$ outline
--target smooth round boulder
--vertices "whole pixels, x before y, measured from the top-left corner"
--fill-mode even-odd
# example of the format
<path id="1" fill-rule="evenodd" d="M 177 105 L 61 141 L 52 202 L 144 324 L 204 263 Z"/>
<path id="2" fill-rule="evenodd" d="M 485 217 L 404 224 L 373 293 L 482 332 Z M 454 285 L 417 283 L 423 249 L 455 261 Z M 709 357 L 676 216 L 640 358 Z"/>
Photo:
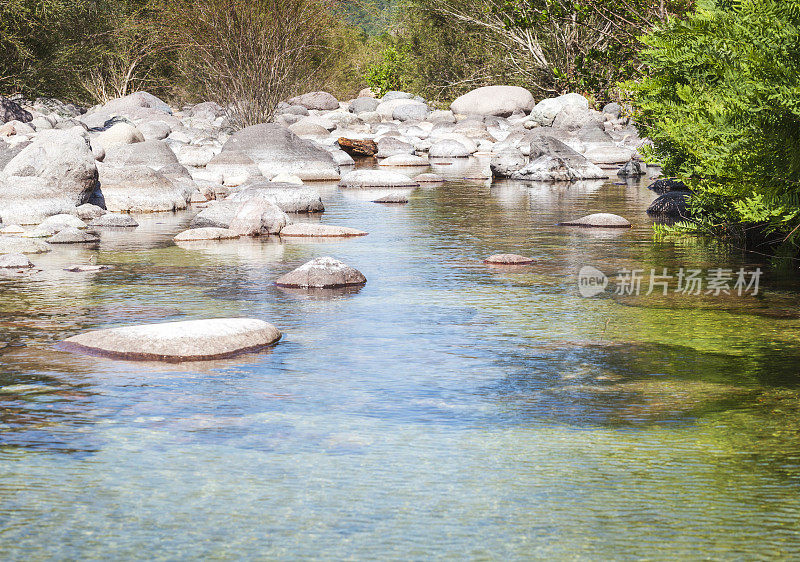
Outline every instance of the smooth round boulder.
<path id="1" fill-rule="evenodd" d="M 536 262 L 533 258 L 532 258 L 516 254 L 494 254 L 485 259 L 484 263 L 488 264 L 507 265 L 528 265 Z"/>
<path id="2" fill-rule="evenodd" d="M 315 259 L 280 277 L 276 281 L 276 285 L 283 287 L 306 288 L 334 288 L 366 284 L 366 279 L 362 273 L 338 260 L 328 256 Z"/>
<path id="3" fill-rule="evenodd" d="M 230 229 L 211 227 L 205 227 L 203 228 L 198 228 L 185 230 L 176 235 L 173 239 L 176 242 L 215 240 L 235 239 L 240 236 Z"/>
<path id="4" fill-rule="evenodd" d="M 85 203 L 77 207 L 75 210 L 77 217 L 85 221 L 89 220 L 90 221 L 99 217 L 106 213 L 106 210 L 98 206 L 89 203 Z"/>
<path id="5" fill-rule="evenodd" d="M 63 349 L 119 359 L 176 362 L 208 360 L 227 358 L 245 352 L 258 350 L 275 343 L 280 339 L 281 333 L 275 326 L 261 320 L 248 318 L 221 318 L 131 326 L 93 331 L 67 338 L 62 345 Z"/>
<path id="6" fill-rule="evenodd" d="M 433 143 L 429 150 L 429 158 L 466 158 L 470 156 L 470 150 L 458 141 L 451 139 L 443 139 Z"/>
<path id="7" fill-rule="evenodd" d="M 19 269 L 32 268 L 33 264 L 23 253 L 14 253 L 10 254 L 0 255 L 0 269 Z"/>
<path id="8" fill-rule="evenodd" d="M 577 219 L 559 223 L 560 226 L 596 227 L 605 228 L 631 228 L 631 223 L 624 218 L 618 215 L 607 213 L 596 213 Z"/>
<path id="9" fill-rule="evenodd" d="M 349 111 L 357 115 L 366 112 L 374 112 L 381 102 L 373 97 L 360 97 L 350 101 Z"/>
<path id="10" fill-rule="evenodd" d="M 379 187 L 389 187 L 394 188 L 399 187 L 410 188 L 419 187 L 419 184 L 406 175 L 396 172 L 385 170 L 355 170 L 346 174 L 339 183 L 339 187 L 353 189 Z"/>
<path id="11" fill-rule="evenodd" d="M 518 112 L 530 113 L 534 106 L 534 99 L 532 94 L 524 88 L 515 86 L 485 86 L 471 91 L 455 99 L 450 107 L 453 113 L 465 115 L 475 114 L 480 115 L 490 115 L 506 117 Z"/>
<path id="12" fill-rule="evenodd" d="M 343 226 L 314 223 L 295 223 L 285 226 L 280 233 L 280 237 L 343 237 L 364 236 L 368 234 L 367 232 Z"/>
<path id="13" fill-rule="evenodd" d="M 118 122 L 106 130 L 98 134 L 95 140 L 107 150 L 119 146 L 137 143 L 145 141 L 145 138 L 140 130 L 131 124 L 123 122 Z"/>
<path id="14" fill-rule="evenodd" d="M 288 104 L 302 106 L 309 110 L 320 110 L 327 111 L 334 110 L 339 108 L 339 102 L 332 94 L 323 91 L 311 92 L 289 99 Z"/>
<path id="15" fill-rule="evenodd" d="M 73 215 L 67 214 L 59 214 L 57 215 L 53 215 L 45 219 L 40 225 L 40 227 L 54 227 L 58 229 L 66 227 L 72 227 L 78 229 L 85 229 L 88 225 L 79 218 Z"/>
<path id="16" fill-rule="evenodd" d="M 47 240 L 48 244 L 64 244 L 87 243 L 95 243 L 99 241 L 99 238 L 96 234 L 72 227 L 65 227 Z"/>

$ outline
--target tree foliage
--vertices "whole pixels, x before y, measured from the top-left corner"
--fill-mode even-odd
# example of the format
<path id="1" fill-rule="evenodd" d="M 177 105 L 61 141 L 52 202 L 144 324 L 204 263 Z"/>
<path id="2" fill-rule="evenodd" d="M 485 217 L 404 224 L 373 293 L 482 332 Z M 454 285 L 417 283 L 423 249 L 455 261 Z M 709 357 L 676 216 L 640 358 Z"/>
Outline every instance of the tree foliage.
<path id="1" fill-rule="evenodd" d="M 635 76 L 642 68 L 637 56 L 639 48 L 638 36 L 666 19 L 669 15 L 685 13 L 691 4 L 690 0 L 407 0 L 393 29 L 394 41 L 409 47 L 410 56 L 403 79 L 407 82 L 431 85 L 444 97 L 452 98 L 466 90 L 498 81 L 525 86 L 539 96 L 550 96 L 573 91 L 584 92 L 597 99 L 609 99 L 618 81 Z M 448 54 L 454 59 L 445 61 Z"/>
<path id="2" fill-rule="evenodd" d="M 792 232 L 798 222 L 798 199 L 800 195 L 800 0 L 702 0 L 695 11 L 685 20 L 671 20 L 643 39 L 647 47 L 640 56 L 650 71 L 640 80 L 626 84 L 637 108 L 636 119 L 641 133 L 654 141 L 651 158 L 662 164 L 665 173 L 693 180 L 696 193 L 692 200 L 699 228 L 716 233 L 738 233 L 754 229 L 766 233 Z"/>

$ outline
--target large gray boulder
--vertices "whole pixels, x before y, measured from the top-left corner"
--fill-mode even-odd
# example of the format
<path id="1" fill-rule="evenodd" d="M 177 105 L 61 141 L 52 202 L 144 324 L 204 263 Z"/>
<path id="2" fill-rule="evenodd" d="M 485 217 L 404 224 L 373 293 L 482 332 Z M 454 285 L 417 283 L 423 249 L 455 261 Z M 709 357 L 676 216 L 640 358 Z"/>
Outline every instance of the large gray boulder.
<path id="1" fill-rule="evenodd" d="M 415 155 L 415 147 L 411 144 L 396 138 L 387 136 L 379 139 L 377 143 L 378 151 L 376 155 L 379 158 L 385 158 L 397 155 Z"/>
<path id="2" fill-rule="evenodd" d="M 534 107 L 534 99 L 532 94 L 524 88 L 513 86 L 486 86 L 471 91 L 454 100 L 450 107 L 454 114 L 468 114 L 503 116 L 508 116 L 519 112 L 529 113 Z"/>
<path id="3" fill-rule="evenodd" d="M 222 147 L 222 153 L 231 152 L 238 152 L 246 155 L 253 160 L 265 176 L 270 177 L 285 172 L 297 176 L 306 181 L 339 179 L 339 168 L 330 153 L 314 142 L 300 138 L 282 126 L 272 123 L 268 123 L 247 127 L 233 134 Z"/>
<path id="4" fill-rule="evenodd" d="M 280 277 L 276 281 L 276 285 L 285 287 L 308 288 L 333 288 L 357 285 L 363 285 L 367 280 L 361 272 L 331 257 L 322 257 L 313 260 Z"/>
<path id="5" fill-rule="evenodd" d="M 350 101 L 349 111 L 357 115 L 366 112 L 374 112 L 381 102 L 373 97 L 360 97 Z"/>
<path id="6" fill-rule="evenodd" d="M 275 343 L 281 338 L 281 332 L 274 326 L 261 320 L 244 318 L 222 318 L 215 319 L 173 322 L 98 330 L 70 337 L 62 343 L 65 349 L 121 359 L 178 362 L 227 358 L 243 352 L 256 350 Z"/>
<path id="7" fill-rule="evenodd" d="M 535 137 L 531 139 L 530 162 L 523 168 L 511 174 L 512 179 L 538 181 L 571 181 L 587 179 L 599 179 L 607 177 L 606 173 L 583 156 L 560 141 L 550 137 Z"/>
<path id="8" fill-rule="evenodd" d="M 99 198 L 107 210 L 114 212 L 139 212 L 144 213 L 170 211 L 185 209 L 191 197 L 193 190 L 188 183 L 173 181 L 163 174 L 145 166 L 136 165 L 125 167 L 101 166 L 100 178 Z"/>
<path id="9" fill-rule="evenodd" d="M 412 103 L 403 104 L 395 108 L 392 113 L 392 118 L 403 122 L 410 121 L 415 122 L 424 120 L 431 111 L 425 103 L 411 101 Z"/>
<path id="10" fill-rule="evenodd" d="M 135 143 L 144 142 L 145 139 L 141 131 L 134 126 L 128 123 L 121 122 L 115 124 L 108 129 L 98 134 L 95 140 L 107 151 L 112 148 Z"/>
<path id="11" fill-rule="evenodd" d="M 77 129 L 63 130 L 42 130 L 32 143 L 15 155 L 5 166 L 0 176 L 0 218 L 4 223 L 34 224 L 51 215 L 71 212 L 79 205 L 86 202 L 95 188 L 97 180 L 97 170 L 91 149 L 86 139 Z"/>
<path id="12" fill-rule="evenodd" d="M 453 139 L 444 139 L 433 142 L 431 146 L 428 154 L 430 158 L 465 158 L 469 157 L 471 153 L 469 149 L 460 142 Z"/>
<path id="13" fill-rule="evenodd" d="M 316 92 L 311 92 L 292 98 L 287 102 L 291 105 L 297 105 L 302 106 L 309 110 L 334 110 L 339 108 L 339 102 L 332 94 L 322 91 L 318 91 Z"/>

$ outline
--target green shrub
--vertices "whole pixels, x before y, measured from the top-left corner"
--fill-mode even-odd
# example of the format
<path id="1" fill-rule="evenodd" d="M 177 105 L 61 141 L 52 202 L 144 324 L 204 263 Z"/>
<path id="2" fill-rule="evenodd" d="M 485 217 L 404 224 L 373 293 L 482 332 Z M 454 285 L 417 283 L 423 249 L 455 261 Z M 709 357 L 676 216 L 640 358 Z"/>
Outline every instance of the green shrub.
<path id="1" fill-rule="evenodd" d="M 642 79 L 622 86 L 631 92 L 640 133 L 655 142 L 648 158 L 663 165 L 665 174 L 690 179 L 697 194 L 690 199 L 698 230 L 715 234 L 743 236 L 755 231 L 767 236 L 793 232 L 798 223 L 798 195 L 800 187 L 800 0 L 700 0 L 695 11 L 685 20 L 671 20 L 643 39 L 647 47 L 640 55 L 649 70 Z"/>

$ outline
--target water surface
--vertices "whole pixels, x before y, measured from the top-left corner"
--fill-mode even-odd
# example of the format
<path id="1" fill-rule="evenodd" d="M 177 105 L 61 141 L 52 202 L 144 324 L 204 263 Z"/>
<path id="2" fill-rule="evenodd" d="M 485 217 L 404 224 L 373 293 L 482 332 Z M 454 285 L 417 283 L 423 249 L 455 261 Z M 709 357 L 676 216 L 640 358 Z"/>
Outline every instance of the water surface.
<path id="1" fill-rule="evenodd" d="M 367 230 L 368 237 L 326 242 L 272 238 L 176 247 L 170 239 L 187 225 L 193 213 L 145 215 L 137 232 L 104 231 L 99 250 L 65 247 L 32 259 L 42 271 L 0 279 L 0 557 L 4 560 L 99 559 L 505 559 L 787 559 L 800 557 L 800 424 L 797 286 L 794 274 L 766 272 L 758 296 L 602 295 L 587 300 L 577 293 L 576 274 L 584 264 L 612 273 L 624 268 L 768 268 L 760 259 L 711 242 L 656 239 L 644 210 L 655 196 L 638 183 L 597 182 L 564 186 L 451 181 L 414 190 L 407 205 L 380 205 L 327 184 L 320 187 L 327 211 L 315 220 Z M 286 334 L 270 351 L 218 362 L 171 365 L 118 361 L 59 352 L 53 345 L 72 334 L 103 327 L 224 316 L 252 316 L 272 322 Z M 369 282 L 359 291 L 305 293 L 275 288 L 274 278 L 314 257 L 331 255 L 363 271 Z M 635 225 L 626 231 L 562 228 L 555 223 L 592 212 L 618 212 Z M 487 267 L 481 260 L 492 253 L 513 253 L 535 257 L 536 265 L 515 269 Z M 94 255 L 117 269 L 99 274 L 72 274 L 60 269 Z"/>

